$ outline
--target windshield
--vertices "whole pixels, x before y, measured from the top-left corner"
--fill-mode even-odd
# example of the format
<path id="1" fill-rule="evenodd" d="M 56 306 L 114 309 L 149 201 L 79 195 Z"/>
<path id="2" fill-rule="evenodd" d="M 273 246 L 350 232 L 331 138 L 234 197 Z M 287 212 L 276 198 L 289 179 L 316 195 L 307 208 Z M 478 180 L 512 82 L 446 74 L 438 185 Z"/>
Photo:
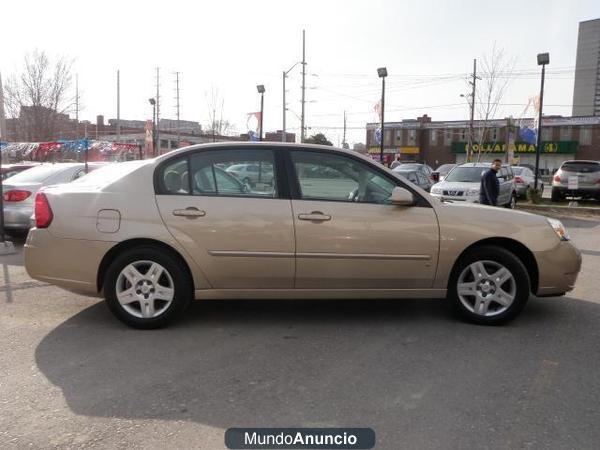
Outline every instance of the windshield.
<path id="1" fill-rule="evenodd" d="M 480 182 L 481 178 L 483 174 L 487 169 L 482 167 L 457 167 L 451 171 L 445 179 L 444 181 L 453 182 Z"/>
<path id="2" fill-rule="evenodd" d="M 60 165 L 59 165 L 44 165 L 25 170 L 11 177 L 6 180 L 7 183 L 41 183 L 53 175 L 57 173 L 62 169 L 68 168 Z"/>

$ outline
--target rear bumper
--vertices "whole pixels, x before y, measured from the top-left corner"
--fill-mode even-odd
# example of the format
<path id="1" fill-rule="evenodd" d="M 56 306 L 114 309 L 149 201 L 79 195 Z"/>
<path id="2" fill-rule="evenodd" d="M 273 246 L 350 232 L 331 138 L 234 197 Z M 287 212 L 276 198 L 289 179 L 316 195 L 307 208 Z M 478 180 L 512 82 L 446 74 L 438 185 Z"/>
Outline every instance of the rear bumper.
<path id="1" fill-rule="evenodd" d="M 32 228 L 29 233 L 24 249 L 24 255 L 25 267 L 28 273 L 32 278 L 59 286 L 63 288 L 88 295 L 99 296 L 97 285 L 97 276 L 100 263 L 107 252 L 115 243 L 111 242 L 70 239 L 63 239 L 55 237 L 46 229 Z"/>
<path id="2" fill-rule="evenodd" d="M 575 283 L 581 268 L 582 259 L 581 252 L 569 241 L 560 241 L 555 248 L 544 252 L 539 252 L 535 254 L 538 263 L 539 275 L 539 281 L 536 295 L 543 296 L 561 295 L 574 289 Z"/>
<path id="3" fill-rule="evenodd" d="M 5 227 L 11 229 L 28 230 L 31 226 L 31 217 L 33 214 L 33 205 L 27 205 L 25 206 L 8 203 L 4 203 L 4 215 Z"/>
<path id="4" fill-rule="evenodd" d="M 553 185 L 552 188 L 553 191 L 561 193 L 568 193 L 575 196 L 600 196 L 600 184 L 598 187 L 590 186 L 583 186 L 576 189 L 568 189 L 568 186 L 560 185 Z"/>

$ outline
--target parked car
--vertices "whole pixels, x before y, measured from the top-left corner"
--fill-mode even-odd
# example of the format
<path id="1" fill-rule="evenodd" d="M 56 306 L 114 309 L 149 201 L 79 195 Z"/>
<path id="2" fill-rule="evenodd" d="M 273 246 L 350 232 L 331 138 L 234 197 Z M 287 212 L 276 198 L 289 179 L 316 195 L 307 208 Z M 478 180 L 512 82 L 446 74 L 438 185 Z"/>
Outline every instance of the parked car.
<path id="1" fill-rule="evenodd" d="M 29 163 L 25 162 L 22 163 L 3 164 L 0 170 L 0 175 L 3 181 L 4 180 L 13 176 L 23 171 L 37 166 L 39 164 L 33 163 Z"/>
<path id="2" fill-rule="evenodd" d="M 481 178 L 484 172 L 490 168 L 489 163 L 466 163 L 458 166 L 451 170 L 443 181 L 434 185 L 431 190 L 431 194 L 443 200 L 459 201 L 463 201 L 475 203 L 479 203 L 480 188 Z M 514 176 L 510 166 L 506 166 L 501 168 L 497 175 L 500 183 L 500 187 L 498 199 L 498 206 L 504 206 L 508 208 L 514 209 L 516 205 L 517 193 L 514 181 Z"/>
<path id="3" fill-rule="evenodd" d="M 526 197 L 527 192 L 529 188 L 534 188 L 535 180 L 534 171 L 524 166 L 512 166 L 512 170 L 514 174 L 514 179 L 517 195 L 520 197 Z M 539 190 L 543 193 L 544 185 L 540 177 L 538 177 L 538 186 Z"/>
<path id="4" fill-rule="evenodd" d="M 404 176 L 407 179 L 418 186 L 425 191 L 429 192 L 433 184 L 433 183 L 422 171 L 412 170 L 397 170 L 396 172 L 400 175 Z"/>
<path id="5" fill-rule="evenodd" d="M 600 199 L 600 162 L 587 160 L 571 160 L 563 162 L 552 178 L 552 201 L 557 201 L 564 199 L 567 194 L 576 197 Z M 575 179 L 577 187 L 569 189 L 569 179 Z"/>
<path id="6" fill-rule="evenodd" d="M 459 164 L 444 164 L 440 166 L 432 173 L 433 180 L 434 182 L 438 182 L 443 181 L 446 176 L 452 169 L 458 165 Z"/>
<path id="7" fill-rule="evenodd" d="M 81 163 L 55 163 L 53 164 L 42 164 L 16 174 L 4 180 L 3 192 L 4 206 L 4 219 L 7 230 L 15 232 L 26 232 L 31 226 L 31 218 L 34 212 L 34 200 L 38 191 L 42 188 L 50 185 L 70 182 L 85 175 L 85 166 Z M 88 163 L 89 171 L 107 163 Z"/>
<path id="8" fill-rule="evenodd" d="M 461 203 L 442 203 L 385 167 L 355 152 L 323 146 L 273 143 L 221 143 L 182 148 L 151 160 L 120 163 L 117 170 L 101 169 L 73 183 L 49 187 L 38 193 L 35 202 L 35 227 L 30 231 L 25 247 L 25 266 L 31 277 L 86 294 L 104 296 L 111 311 L 126 324 L 140 328 L 154 328 L 165 325 L 185 310 L 192 299 L 263 298 L 448 298 L 465 317 L 478 323 L 493 324 L 511 320 L 522 310 L 531 293 L 540 296 L 561 295 L 573 289 L 581 264 L 581 256 L 559 221 L 527 213 Z M 275 170 L 273 186 L 256 191 L 221 191 L 219 178 L 213 176 L 214 189 L 202 192 L 194 181 L 199 173 L 213 174 L 216 163 L 235 160 L 271 164 Z M 315 182 L 298 168 L 327 167 L 344 174 Z M 171 184 L 167 179 L 175 169 L 189 182 Z"/>
<path id="9" fill-rule="evenodd" d="M 260 164 L 245 163 L 241 164 L 237 164 L 231 165 L 225 170 L 229 173 L 233 175 L 245 184 L 252 186 L 257 183 L 264 183 L 268 184 L 272 183 L 273 177 L 273 168 L 272 164 Z"/>
<path id="10" fill-rule="evenodd" d="M 412 171 L 414 170 L 422 172 L 427 178 L 433 181 L 432 172 L 433 174 L 433 169 L 426 164 L 416 163 L 403 163 L 392 169 L 395 171 Z"/>

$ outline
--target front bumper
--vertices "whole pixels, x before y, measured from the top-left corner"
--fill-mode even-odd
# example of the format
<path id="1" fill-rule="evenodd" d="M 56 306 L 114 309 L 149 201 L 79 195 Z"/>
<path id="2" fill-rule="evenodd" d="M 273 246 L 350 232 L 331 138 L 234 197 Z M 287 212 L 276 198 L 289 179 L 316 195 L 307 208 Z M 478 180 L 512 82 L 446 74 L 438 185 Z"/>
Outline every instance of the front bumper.
<path id="1" fill-rule="evenodd" d="M 478 203 L 479 201 L 479 197 L 477 196 L 452 196 L 440 194 L 430 194 L 433 196 L 441 200 L 448 201 L 461 202 Z"/>
<path id="2" fill-rule="evenodd" d="M 535 255 L 538 265 L 539 273 L 539 281 L 536 295 L 541 296 L 561 295 L 574 289 L 575 283 L 581 268 L 582 258 L 580 250 L 569 241 L 559 241 L 555 248 L 542 252 L 537 252 Z"/>
<path id="3" fill-rule="evenodd" d="M 97 284 L 98 269 L 103 258 L 111 247 L 117 243 L 111 242 L 71 239 L 64 239 L 55 237 L 46 229 L 31 228 L 24 247 L 24 255 L 25 267 L 29 275 L 34 279 L 50 283 L 69 290 L 88 295 L 99 296 Z"/>
<path id="4" fill-rule="evenodd" d="M 33 209 L 33 205 L 21 205 L 8 203 L 4 203 L 4 220 L 6 228 L 18 230 L 28 230 L 31 226 L 31 218 L 34 212 Z"/>

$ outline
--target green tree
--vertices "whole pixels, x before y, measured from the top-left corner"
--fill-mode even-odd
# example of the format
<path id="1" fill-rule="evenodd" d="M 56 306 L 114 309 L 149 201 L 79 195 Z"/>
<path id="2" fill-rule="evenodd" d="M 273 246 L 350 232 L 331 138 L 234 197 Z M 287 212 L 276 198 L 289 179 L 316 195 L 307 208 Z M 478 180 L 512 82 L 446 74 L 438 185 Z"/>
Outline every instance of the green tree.
<path id="1" fill-rule="evenodd" d="M 305 141 L 307 143 L 315 144 L 332 146 L 333 144 L 326 137 L 323 133 L 317 133 L 307 138 Z"/>

